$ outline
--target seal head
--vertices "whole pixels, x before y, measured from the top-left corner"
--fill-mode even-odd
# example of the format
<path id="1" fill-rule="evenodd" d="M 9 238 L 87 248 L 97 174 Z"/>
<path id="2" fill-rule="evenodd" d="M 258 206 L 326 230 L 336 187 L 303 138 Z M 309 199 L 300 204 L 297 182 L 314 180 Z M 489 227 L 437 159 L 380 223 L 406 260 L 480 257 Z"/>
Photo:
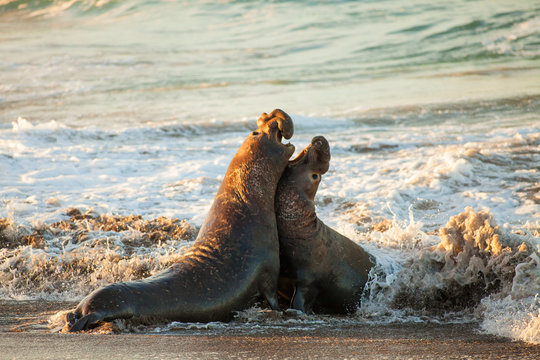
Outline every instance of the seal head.
<path id="1" fill-rule="evenodd" d="M 314 236 L 316 231 L 317 219 L 315 204 L 314 199 L 323 175 L 328 171 L 331 156 L 328 141 L 322 136 L 316 136 L 306 148 L 294 159 L 289 162 L 285 171 L 278 185 L 278 192 L 276 198 L 276 212 L 278 223 L 278 230 L 280 237 L 289 238 L 299 236 L 305 237 Z M 298 229 L 302 229 L 302 234 L 298 233 Z"/>

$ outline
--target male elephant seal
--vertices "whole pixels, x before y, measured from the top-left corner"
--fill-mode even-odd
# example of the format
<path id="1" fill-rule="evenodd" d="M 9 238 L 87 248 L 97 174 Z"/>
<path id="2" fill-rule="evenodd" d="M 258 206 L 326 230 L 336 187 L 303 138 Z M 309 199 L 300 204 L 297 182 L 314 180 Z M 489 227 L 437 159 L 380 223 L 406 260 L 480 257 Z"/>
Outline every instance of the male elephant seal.
<path id="1" fill-rule="evenodd" d="M 276 109 L 269 115 L 263 113 L 257 122 L 258 127 L 244 142 L 230 164 L 210 210 L 191 249 L 175 264 L 161 273 L 143 280 L 116 283 L 96 290 L 81 301 L 75 310 L 66 316 L 68 330 L 73 332 L 94 327 L 101 321 L 109 321 L 119 318 L 154 318 L 190 322 L 228 321 L 232 318 L 233 312 L 247 308 L 252 305 L 258 296 L 264 296 L 272 309 L 279 309 L 277 298 L 277 286 L 279 274 L 279 247 L 274 204 L 274 196 L 278 182 L 294 150 L 294 145 L 281 143 L 282 137 L 289 139 L 293 134 L 293 122 L 285 112 Z"/>
<path id="2" fill-rule="evenodd" d="M 329 169 L 330 149 L 327 141 L 322 135 L 312 139 L 311 144 L 297 157 L 289 163 L 279 182 L 276 197 L 276 215 L 279 235 L 282 279 L 293 280 L 296 290 L 292 297 L 292 308 L 309 313 L 313 310 L 329 313 L 346 313 L 354 311 L 358 304 L 370 271 L 374 264 L 372 258 L 358 245 L 351 240 L 325 225 L 317 216 L 314 202 L 314 198 L 323 174 Z M 280 293 L 287 293 L 288 289 L 280 287 Z M 291 283 L 283 280 L 282 284 Z"/>

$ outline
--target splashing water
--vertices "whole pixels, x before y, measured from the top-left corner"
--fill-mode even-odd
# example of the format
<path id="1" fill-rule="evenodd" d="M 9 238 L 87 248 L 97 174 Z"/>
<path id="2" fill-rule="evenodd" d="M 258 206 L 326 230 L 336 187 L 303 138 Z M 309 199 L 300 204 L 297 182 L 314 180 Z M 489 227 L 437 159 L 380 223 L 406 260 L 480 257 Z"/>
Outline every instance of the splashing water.
<path id="1" fill-rule="evenodd" d="M 463 213 L 450 218 L 447 224 L 438 231 L 440 242 L 434 246 L 421 246 L 411 250 L 397 268 L 388 266 L 388 261 L 379 263 L 372 271 L 372 279 L 368 285 L 369 291 L 358 312 L 362 316 L 374 317 L 384 315 L 394 320 L 403 316 L 434 316 L 441 319 L 462 317 L 464 321 L 479 316 L 483 330 L 535 343 L 540 343 L 539 333 L 531 330 L 538 326 L 537 321 L 540 289 L 539 242 L 534 237 L 511 234 L 500 230 L 487 210 L 476 212 L 468 206 Z M 504 328 L 497 326 L 499 322 L 507 324 Z M 505 307 L 504 318 L 499 310 Z M 504 323 L 512 316 L 513 321 Z M 406 255 L 400 252 L 399 256 Z"/>

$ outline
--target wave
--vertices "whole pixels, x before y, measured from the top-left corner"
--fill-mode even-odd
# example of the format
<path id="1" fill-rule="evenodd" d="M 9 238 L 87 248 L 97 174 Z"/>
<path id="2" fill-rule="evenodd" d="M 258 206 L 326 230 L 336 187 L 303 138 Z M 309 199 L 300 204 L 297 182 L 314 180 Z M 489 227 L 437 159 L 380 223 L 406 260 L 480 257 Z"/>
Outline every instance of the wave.
<path id="1" fill-rule="evenodd" d="M 117 130 L 100 128 L 94 126 L 78 128 L 67 126 L 54 120 L 41 123 L 33 123 L 23 118 L 19 118 L 11 123 L 11 127 L 6 124 L 0 127 L 0 134 L 7 142 L 10 137 L 14 141 L 23 139 L 36 143 L 58 143 L 66 146 L 87 141 L 92 141 L 109 143 L 113 141 L 119 143 L 146 142 L 154 140 L 167 141 L 163 139 L 186 138 L 204 138 L 214 136 L 219 139 L 232 136 L 243 136 L 257 128 L 256 119 L 242 119 L 235 121 L 223 121 L 173 122 L 161 125 L 125 127 L 125 125 L 120 125 Z M 296 129 L 301 131 L 317 129 L 322 131 L 339 128 L 345 129 L 353 124 L 345 120 L 322 117 L 299 116 L 294 116 Z M 0 146 L 0 155 L 2 150 Z"/>
<path id="2" fill-rule="evenodd" d="M 540 344 L 540 333 L 534 331 L 540 323 L 540 284 L 537 280 L 540 276 L 540 234 L 537 229 L 525 236 L 508 233 L 497 226 L 491 214 L 485 210 L 477 212 L 467 207 L 464 212 L 449 219 L 448 223 L 437 231 L 437 236 L 426 241 L 426 234 L 402 229 L 398 223 L 376 235 L 367 235 L 379 241 L 383 238 L 402 248 L 391 257 L 399 260 L 389 261 L 384 259 L 373 269 L 366 296 L 359 309 L 359 315 L 371 318 L 386 317 L 395 320 L 404 317 L 449 319 L 448 318 L 480 319 L 481 327 L 491 333 Z M 506 305 L 507 312 L 501 312 L 501 308 Z M 509 318 L 514 318 L 511 322 L 505 323 Z M 404 246 L 412 251 L 403 251 Z"/>
<path id="3" fill-rule="evenodd" d="M 539 326 L 540 304 L 540 241 L 538 232 L 510 233 L 498 226 L 490 212 L 468 209 L 452 218 L 434 234 L 425 234 L 420 223 L 403 224 L 388 219 L 380 223 L 375 219 L 369 232 L 363 234 L 361 244 L 377 258 L 377 266 L 372 270 L 363 300 L 355 315 L 348 319 L 323 319 L 316 316 L 297 316 L 267 316 L 257 308 L 247 310 L 238 314 L 233 326 L 256 321 L 269 324 L 297 321 L 299 326 L 340 326 L 344 323 L 362 321 L 370 323 L 409 322 L 464 322 L 479 321 L 482 329 L 487 332 L 533 343 L 540 343 L 539 333 L 535 329 Z M 156 273 L 173 264 L 192 243 L 198 230 L 188 222 L 161 217 L 147 221 L 136 215 L 122 216 L 108 215 L 68 208 L 65 219 L 55 223 L 24 226 L 9 219 L 0 220 L 0 296 L 5 299 L 43 299 L 61 301 L 76 300 L 93 290 L 108 283 L 143 278 Z M 117 321 L 115 327 L 129 331 L 134 327 L 128 322 Z M 177 327 L 190 326 L 174 323 L 167 327 L 167 331 Z M 60 321 L 61 313 L 52 319 L 53 323 Z"/>
<path id="4" fill-rule="evenodd" d="M 39 224 L 32 226 L 19 225 L 9 218 L 0 219 L 0 297 L 16 299 L 57 299 L 72 300 L 86 295 L 89 290 L 113 282 L 144 278 L 175 263 L 181 254 L 195 239 L 198 229 L 186 221 L 161 217 L 145 220 L 139 215 L 120 216 L 104 215 L 72 208 L 66 211 L 67 218 L 52 224 Z"/>
<path id="5" fill-rule="evenodd" d="M 207 122 L 201 121 L 197 123 L 183 123 L 167 124 L 148 127 L 143 126 L 139 126 L 124 128 L 121 127 L 116 130 L 108 129 L 103 129 L 93 126 L 80 128 L 70 127 L 55 121 L 34 124 L 23 118 L 18 118 L 16 122 L 12 122 L 11 129 L 4 125 L 4 131 L 44 139 L 50 142 L 56 142 L 57 140 L 77 142 L 83 139 L 99 141 L 109 141 L 113 140 L 122 141 L 128 141 L 136 139 L 149 139 L 164 138 L 187 137 L 222 134 L 242 132 L 245 133 L 256 128 L 256 120 L 242 120 L 233 122 L 209 121 Z"/>
<path id="6" fill-rule="evenodd" d="M 426 125 L 435 126 L 443 124 L 448 125 L 453 125 L 497 122 L 498 127 L 507 125 L 503 121 L 515 121 L 515 114 L 532 114 L 540 112 L 540 94 L 502 98 L 466 99 L 449 103 L 445 102 L 426 104 L 414 104 L 403 106 L 391 106 L 380 108 L 372 108 L 357 110 L 336 114 L 336 116 L 345 118 L 360 126 L 380 127 L 405 126 L 409 127 Z M 521 117 L 518 121 L 524 126 L 536 124 L 536 119 L 525 120 Z M 440 74 L 436 77 L 454 76 L 450 74 Z"/>
<path id="7" fill-rule="evenodd" d="M 299 115 L 291 114 L 295 120 L 295 127 L 302 131 L 317 129 L 321 131 L 369 127 L 370 128 L 392 128 L 398 126 L 416 127 L 421 126 L 490 124 L 495 122 L 497 127 L 516 126 L 524 127 L 536 125 L 538 119 L 526 115 L 540 112 L 540 95 L 533 95 L 493 99 L 472 99 L 449 103 L 438 103 L 363 109 L 344 112 L 336 112 L 326 115 Z M 94 126 L 68 126 L 56 121 L 34 123 L 20 117 L 10 124 L 0 124 L 0 132 L 4 131 L 43 137 L 56 135 L 75 140 L 86 138 L 93 140 L 132 139 L 143 136 L 152 138 L 171 137 L 188 137 L 248 132 L 256 128 L 256 118 L 232 120 L 177 120 L 151 126 L 144 126 L 128 124 L 119 124 L 116 130 L 107 123 L 107 129 Z M 358 151 L 364 151 L 361 147 Z"/>
<path id="8" fill-rule="evenodd" d="M 14 13 L 20 16 L 31 18 L 47 18 L 60 16 L 68 13 L 74 13 L 78 15 L 92 15 L 96 16 L 105 12 L 108 12 L 119 7 L 123 8 L 123 13 L 132 12 L 137 2 L 133 1 L 111 0 L 39 0 L 35 1 L 19 0 L 2 0 L 0 3 L 0 15 Z M 132 5 L 125 6 L 126 3 Z M 143 0 L 138 3 L 144 3 Z"/>

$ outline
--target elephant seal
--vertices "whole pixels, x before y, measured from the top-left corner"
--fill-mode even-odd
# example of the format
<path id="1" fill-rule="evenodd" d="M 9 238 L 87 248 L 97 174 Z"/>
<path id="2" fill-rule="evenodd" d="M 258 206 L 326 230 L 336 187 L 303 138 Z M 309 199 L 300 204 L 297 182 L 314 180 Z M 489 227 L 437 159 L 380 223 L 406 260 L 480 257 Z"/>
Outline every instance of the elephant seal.
<path id="1" fill-rule="evenodd" d="M 294 309 L 309 313 L 313 311 L 327 313 L 340 314 L 353 312 L 359 303 L 364 286 L 374 262 L 370 255 L 356 243 L 327 226 L 317 217 L 314 200 L 322 176 L 329 169 L 330 149 L 327 140 L 320 135 L 312 139 L 311 144 L 294 159 L 290 161 L 279 182 L 276 195 L 276 214 L 280 246 L 281 273 L 280 278 L 280 294 L 290 295 Z M 295 285 L 291 294 L 291 281 Z"/>
<path id="2" fill-rule="evenodd" d="M 264 296 L 272 309 L 278 309 L 277 292 L 279 273 L 279 247 L 274 205 L 274 198 L 277 184 L 294 150 L 293 144 L 282 144 L 282 137 L 289 139 L 294 131 L 291 117 L 277 108 L 269 116 L 264 112 L 257 122 L 258 127 L 244 142 L 232 160 L 208 214 L 193 245 L 178 262 L 162 272 L 143 280 L 115 283 L 96 290 L 83 299 L 74 310 L 66 315 L 67 331 L 74 332 L 98 326 L 100 322 L 123 318 L 135 318 L 193 322 L 230 321 L 235 311 L 246 309 L 254 303 L 257 297 Z"/>

